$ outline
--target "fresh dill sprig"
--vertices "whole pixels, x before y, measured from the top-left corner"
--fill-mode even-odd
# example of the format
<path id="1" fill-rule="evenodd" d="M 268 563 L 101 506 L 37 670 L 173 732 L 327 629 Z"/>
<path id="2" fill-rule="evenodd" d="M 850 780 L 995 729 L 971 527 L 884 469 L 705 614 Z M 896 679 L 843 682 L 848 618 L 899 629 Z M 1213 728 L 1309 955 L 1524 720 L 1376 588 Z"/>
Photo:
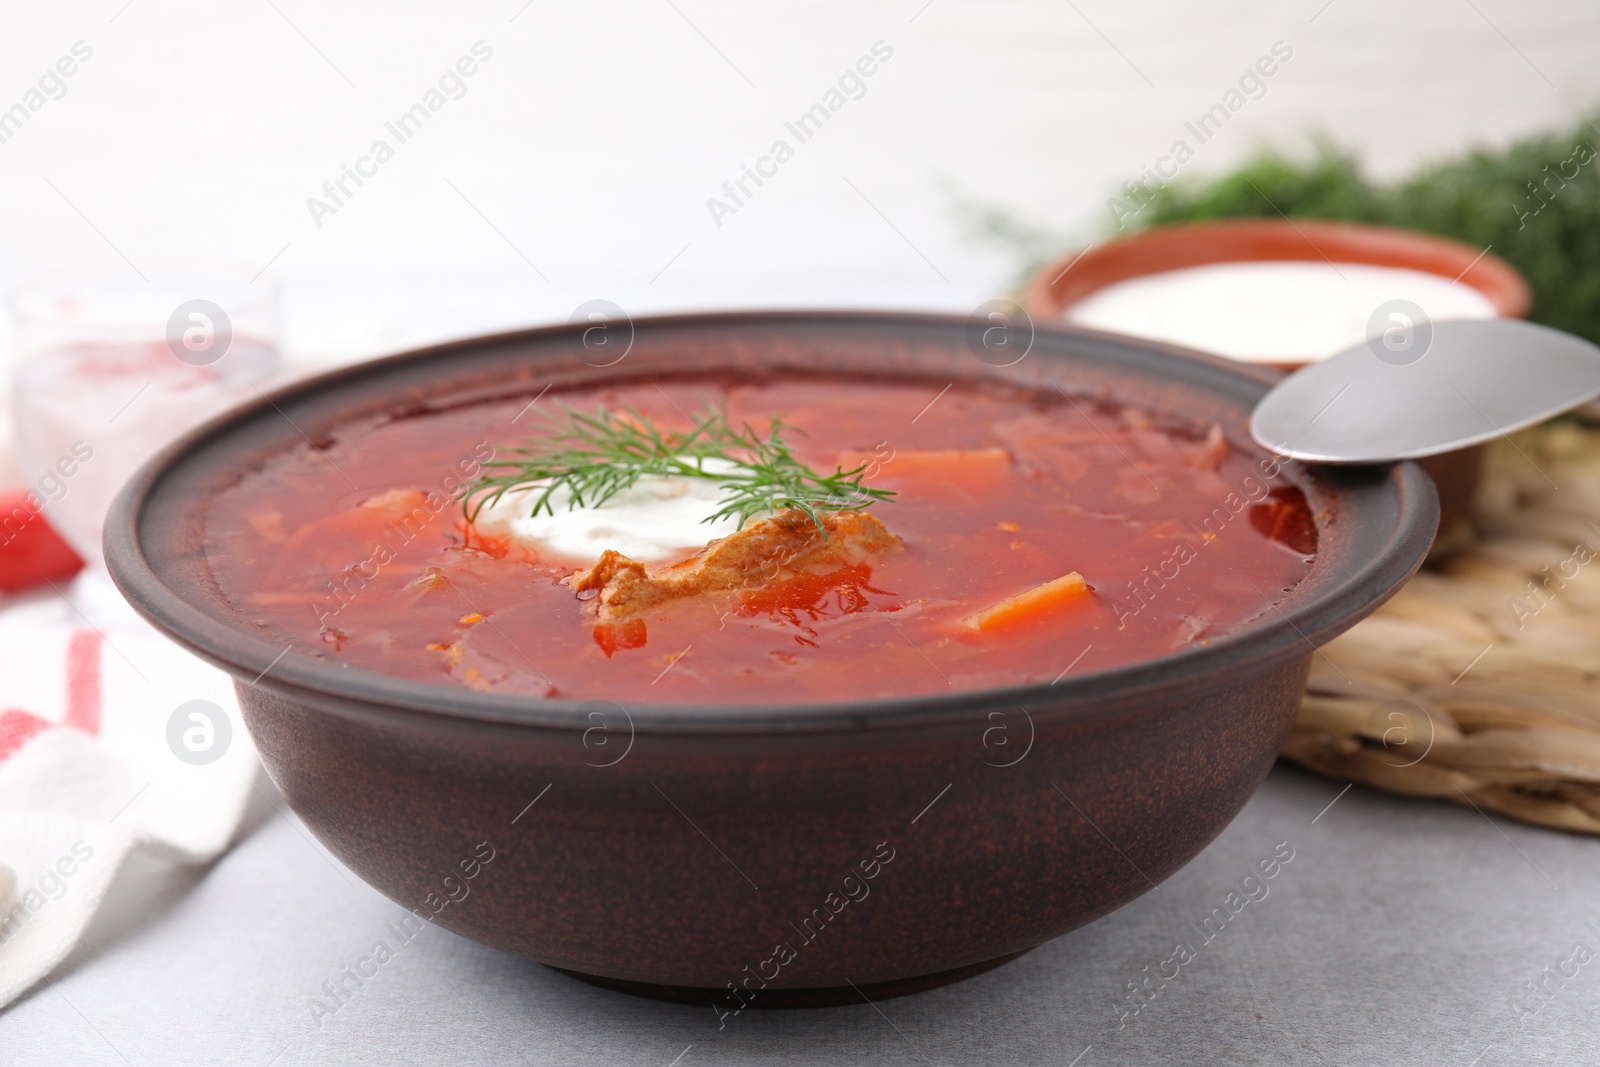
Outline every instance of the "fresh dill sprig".
<path id="1" fill-rule="evenodd" d="M 692 477 L 718 482 L 722 492 L 721 509 L 704 520 L 707 524 L 736 516 L 740 530 L 753 517 L 785 509 L 801 510 L 821 529 L 820 511 L 859 511 L 876 502 L 889 502 L 896 493 L 863 485 L 867 463 L 848 470 L 837 466 L 832 474 L 816 472 L 794 456 L 784 436 L 791 427 L 775 416 L 764 436 L 747 422 L 735 427 L 722 409 L 707 409 L 687 432 L 664 430 L 634 408 L 586 413 L 563 404 L 560 413 L 547 418 L 545 432 L 488 460 L 480 477 L 459 492 L 468 521 L 513 489 L 536 486 L 540 489 L 529 517 L 555 513 L 554 494 L 565 489 L 569 508 L 599 507 L 646 475 Z M 706 460 L 727 461 L 724 469 L 707 469 Z"/>

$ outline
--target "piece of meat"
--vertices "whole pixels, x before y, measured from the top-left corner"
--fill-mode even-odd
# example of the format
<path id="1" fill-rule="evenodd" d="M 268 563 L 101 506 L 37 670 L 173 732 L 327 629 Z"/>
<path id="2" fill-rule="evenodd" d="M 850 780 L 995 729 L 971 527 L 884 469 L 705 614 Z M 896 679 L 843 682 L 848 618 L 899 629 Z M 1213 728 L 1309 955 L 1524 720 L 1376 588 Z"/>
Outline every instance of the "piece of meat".
<path id="1" fill-rule="evenodd" d="M 900 541 L 877 518 L 866 512 L 822 512 L 817 516 L 827 534 L 804 512 L 787 510 L 713 542 L 690 558 L 652 570 L 615 550 L 607 550 L 591 570 L 573 575 L 568 581 L 577 592 L 598 590 L 597 609 L 602 623 L 634 618 L 676 599 L 739 589 L 754 589 L 805 573 L 859 563 L 872 553 L 899 547 Z"/>

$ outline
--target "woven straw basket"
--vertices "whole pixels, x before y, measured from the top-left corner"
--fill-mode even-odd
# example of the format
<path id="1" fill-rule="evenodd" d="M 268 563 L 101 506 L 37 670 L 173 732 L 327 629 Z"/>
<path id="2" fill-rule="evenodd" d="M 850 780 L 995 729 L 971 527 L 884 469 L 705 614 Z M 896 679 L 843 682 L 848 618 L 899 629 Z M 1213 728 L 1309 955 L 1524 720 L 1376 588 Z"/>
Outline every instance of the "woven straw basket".
<path id="1" fill-rule="evenodd" d="M 1444 799 L 1544 826 L 1600 834 L 1600 431 L 1565 419 L 1517 435 L 1493 447 L 1478 505 L 1478 539 L 1423 570 L 1388 604 L 1316 655 L 1308 689 L 1282 756 L 1324 775 L 1402 794 Z"/>

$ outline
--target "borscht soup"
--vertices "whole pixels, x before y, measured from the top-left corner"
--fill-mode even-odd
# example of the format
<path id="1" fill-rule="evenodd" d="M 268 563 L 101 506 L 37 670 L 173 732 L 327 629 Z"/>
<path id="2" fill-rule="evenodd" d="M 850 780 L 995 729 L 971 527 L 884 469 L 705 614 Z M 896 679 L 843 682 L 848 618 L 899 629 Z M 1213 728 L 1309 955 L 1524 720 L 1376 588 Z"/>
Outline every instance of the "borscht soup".
<path id="1" fill-rule="evenodd" d="M 267 458 L 216 496 L 205 519 L 206 558 L 221 591 L 265 629 L 327 660 L 412 679 L 524 697 L 690 704 L 809 704 L 1012 687 L 1148 660 L 1205 644 L 1266 613 L 1311 570 L 1318 545 L 1314 516 L 1272 457 L 1228 439 L 1220 427 L 1106 398 L 998 382 L 789 373 L 754 376 L 709 372 L 702 376 L 619 380 L 358 420 Z"/>

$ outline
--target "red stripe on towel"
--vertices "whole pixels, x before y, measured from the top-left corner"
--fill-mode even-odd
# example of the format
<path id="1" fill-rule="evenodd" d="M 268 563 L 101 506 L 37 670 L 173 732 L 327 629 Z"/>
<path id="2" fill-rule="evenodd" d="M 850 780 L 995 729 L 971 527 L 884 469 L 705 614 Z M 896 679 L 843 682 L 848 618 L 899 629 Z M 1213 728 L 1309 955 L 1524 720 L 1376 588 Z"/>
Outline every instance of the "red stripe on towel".
<path id="1" fill-rule="evenodd" d="M 78 630 L 70 637 L 66 661 L 66 711 L 62 725 L 73 728 L 90 736 L 98 736 L 101 727 L 102 701 L 100 670 L 100 651 L 102 640 L 97 632 L 90 630 Z M 8 758 L 34 736 L 54 724 L 25 711 L 8 709 L 0 713 L 0 763 Z"/>
<path id="2" fill-rule="evenodd" d="M 36 734 L 47 728 L 50 724 L 24 711 L 8 709 L 0 713 L 0 761 L 4 761 Z"/>
<path id="3" fill-rule="evenodd" d="M 74 632 L 69 643 L 66 665 L 67 677 L 67 703 L 64 725 L 75 728 L 91 736 L 99 736 L 101 723 L 100 651 L 102 640 L 97 631 L 80 629 Z"/>

